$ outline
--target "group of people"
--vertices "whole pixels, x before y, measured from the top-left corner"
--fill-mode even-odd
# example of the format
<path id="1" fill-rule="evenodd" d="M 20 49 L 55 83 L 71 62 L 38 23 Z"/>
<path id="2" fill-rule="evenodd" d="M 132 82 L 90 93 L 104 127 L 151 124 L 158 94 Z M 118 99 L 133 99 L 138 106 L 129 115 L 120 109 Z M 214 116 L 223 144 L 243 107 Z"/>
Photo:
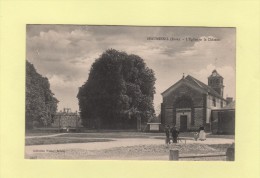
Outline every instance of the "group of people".
<path id="1" fill-rule="evenodd" d="M 179 132 L 176 128 L 175 126 L 171 128 L 170 127 L 168 124 L 165 129 L 166 137 L 166 144 L 170 144 L 170 140 L 171 142 L 170 137 L 170 133 L 172 137 L 172 142 L 175 143 L 177 143 L 177 139 L 178 139 Z"/>
<path id="2" fill-rule="evenodd" d="M 166 144 L 170 144 L 171 143 L 170 134 L 172 137 L 172 143 L 177 143 L 178 138 L 179 134 L 179 132 L 175 126 L 171 127 L 168 124 L 165 129 L 166 137 Z M 204 130 L 204 128 L 205 127 L 201 126 L 200 125 L 199 132 L 195 132 L 194 137 L 195 141 L 199 140 L 198 139 L 202 141 L 206 140 L 206 134 Z"/>

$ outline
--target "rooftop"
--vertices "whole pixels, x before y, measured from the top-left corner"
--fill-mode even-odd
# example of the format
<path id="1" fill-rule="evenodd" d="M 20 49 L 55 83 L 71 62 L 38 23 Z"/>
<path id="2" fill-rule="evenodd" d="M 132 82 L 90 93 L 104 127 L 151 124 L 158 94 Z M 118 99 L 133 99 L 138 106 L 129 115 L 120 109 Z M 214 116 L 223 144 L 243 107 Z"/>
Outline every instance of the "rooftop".
<path id="1" fill-rule="evenodd" d="M 222 96 L 209 86 L 200 81 L 189 75 L 185 77 L 185 80 L 189 80 L 188 81 L 193 83 L 193 84 L 197 86 L 206 92 L 209 93 L 214 96 L 219 98 L 224 99 Z"/>

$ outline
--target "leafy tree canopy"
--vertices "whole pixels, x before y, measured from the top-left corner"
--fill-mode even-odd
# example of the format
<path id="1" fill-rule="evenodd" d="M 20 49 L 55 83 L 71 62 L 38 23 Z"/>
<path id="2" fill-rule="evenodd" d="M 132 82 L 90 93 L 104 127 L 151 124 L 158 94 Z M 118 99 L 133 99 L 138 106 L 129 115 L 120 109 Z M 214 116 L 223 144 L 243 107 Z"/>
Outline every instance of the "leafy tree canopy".
<path id="1" fill-rule="evenodd" d="M 104 52 L 93 64 L 90 71 L 88 79 L 84 85 L 79 89 L 78 96 L 80 112 L 83 123 L 83 125 L 87 127 L 116 128 L 136 127 L 136 121 L 132 121 L 138 118 L 145 122 L 154 115 L 153 100 L 153 96 L 155 92 L 155 78 L 153 70 L 149 69 L 146 65 L 143 59 L 136 55 L 129 55 L 124 52 L 121 52 L 111 49 Z"/>
<path id="2" fill-rule="evenodd" d="M 30 129 L 34 126 L 47 126 L 51 124 L 55 113 L 56 113 L 58 100 L 54 97 L 54 95 L 51 91 L 49 82 L 47 78 L 42 76 L 38 73 L 37 72 L 32 64 L 27 61 L 26 62 L 26 129 Z"/>

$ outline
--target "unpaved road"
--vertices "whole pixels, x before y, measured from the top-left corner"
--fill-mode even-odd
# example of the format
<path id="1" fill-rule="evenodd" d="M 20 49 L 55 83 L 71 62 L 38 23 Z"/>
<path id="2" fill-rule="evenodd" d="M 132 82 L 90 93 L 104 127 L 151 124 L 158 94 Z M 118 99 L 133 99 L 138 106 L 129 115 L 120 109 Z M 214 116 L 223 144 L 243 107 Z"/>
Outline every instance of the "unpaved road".
<path id="1" fill-rule="evenodd" d="M 35 151 L 40 150 L 69 150 L 74 149 L 95 150 L 100 150 L 113 148 L 120 147 L 132 146 L 143 145 L 162 145 L 164 144 L 164 140 L 160 139 L 148 138 L 108 138 L 113 140 L 115 141 L 103 142 L 99 142 L 79 143 L 59 144 L 45 145 L 35 145 L 25 146 L 25 153 L 29 155 L 35 153 Z M 202 144 L 209 144 L 207 145 L 216 144 L 231 144 L 235 141 L 233 139 L 213 138 L 208 138 L 208 139 L 204 141 L 186 140 L 186 144 L 197 144 L 195 143 Z M 183 140 L 180 144 L 185 144 Z"/>

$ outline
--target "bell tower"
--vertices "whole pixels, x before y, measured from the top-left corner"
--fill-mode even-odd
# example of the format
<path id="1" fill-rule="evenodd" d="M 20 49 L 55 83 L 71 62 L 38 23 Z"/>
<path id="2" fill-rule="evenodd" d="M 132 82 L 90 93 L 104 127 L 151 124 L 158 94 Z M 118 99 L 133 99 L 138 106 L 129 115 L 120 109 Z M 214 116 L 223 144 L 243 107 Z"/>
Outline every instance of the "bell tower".
<path id="1" fill-rule="evenodd" d="M 223 81 L 223 77 L 221 75 L 220 76 L 216 70 L 213 70 L 211 75 L 208 78 L 208 86 L 210 86 L 212 88 L 223 97 L 224 88 Z"/>

